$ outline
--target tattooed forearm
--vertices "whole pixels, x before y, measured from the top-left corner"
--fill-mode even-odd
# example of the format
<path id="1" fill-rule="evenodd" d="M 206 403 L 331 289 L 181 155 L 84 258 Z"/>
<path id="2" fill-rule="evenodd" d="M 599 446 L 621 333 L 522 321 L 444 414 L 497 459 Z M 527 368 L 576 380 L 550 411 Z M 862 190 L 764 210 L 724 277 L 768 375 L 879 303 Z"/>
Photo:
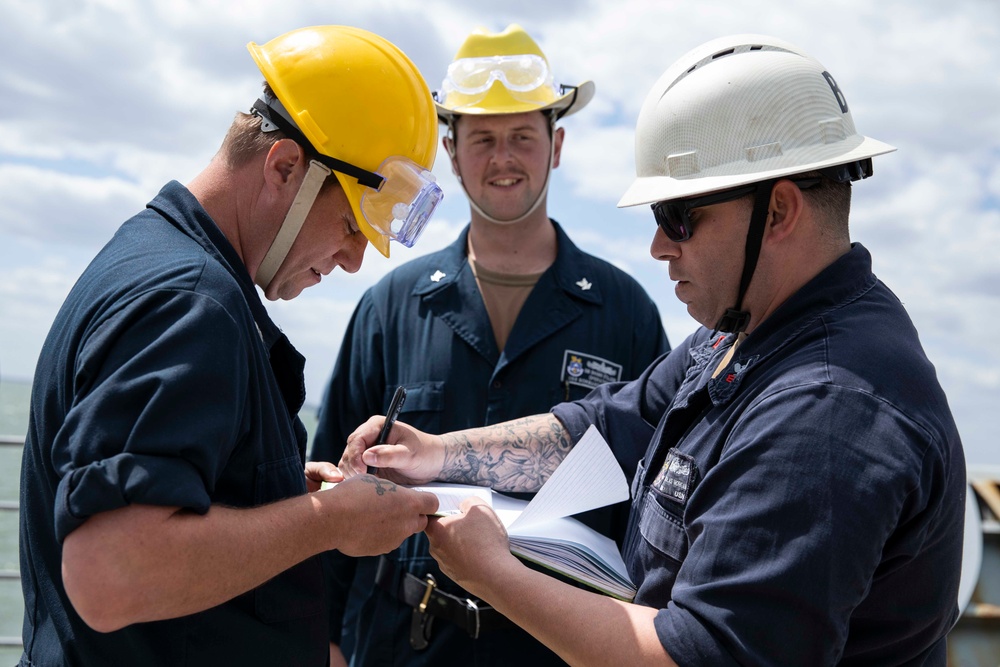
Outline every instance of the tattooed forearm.
<path id="1" fill-rule="evenodd" d="M 573 445 L 561 423 L 551 414 L 543 414 L 485 427 L 452 433 L 442 437 L 445 451 L 445 458 L 440 477 L 446 481 L 483 485 L 504 491 L 537 491 L 564 458 Z"/>

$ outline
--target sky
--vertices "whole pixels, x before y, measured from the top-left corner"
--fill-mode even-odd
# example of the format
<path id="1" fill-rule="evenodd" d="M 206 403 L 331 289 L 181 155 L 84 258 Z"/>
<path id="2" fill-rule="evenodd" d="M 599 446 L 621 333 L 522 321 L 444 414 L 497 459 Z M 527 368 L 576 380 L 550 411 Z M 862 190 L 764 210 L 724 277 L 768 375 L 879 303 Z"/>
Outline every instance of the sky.
<path id="1" fill-rule="evenodd" d="M 401 47 L 435 90 L 462 41 L 477 25 L 497 30 L 519 22 L 543 47 L 559 83 L 596 82 L 594 102 L 562 123 L 567 133 L 560 167 L 554 172 L 547 209 L 581 247 L 632 273 L 656 301 L 671 341 L 678 343 L 698 326 L 674 296 L 666 266 L 648 255 L 654 227 L 649 208 L 617 209 L 615 205 L 634 177 L 634 126 L 648 90 L 673 61 L 705 41 L 734 33 L 763 33 L 796 43 L 826 66 L 846 96 L 858 131 L 898 147 L 898 152 L 875 158 L 875 176 L 854 186 L 852 238 L 872 250 L 875 272 L 904 302 L 950 401 L 971 464 L 1000 465 L 1000 445 L 994 420 L 1000 409 L 1000 348 L 988 332 L 1000 330 L 1000 9 L 996 0 L 742 0 L 738 3 L 660 0 L 570 1 L 398 0 L 269 2 L 222 0 L 5 0 L 0 32 L 0 138 L 0 381 L 30 380 L 42 342 L 61 303 L 80 273 L 123 221 L 144 207 L 169 180 L 190 181 L 211 160 L 236 111 L 247 111 L 260 90 L 261 77 L 245 48 L 299 27 L 321 24 L 353 25 L 376 32 Z M 335 272 L 292 302 L 266 302 L 271 316 L 306 357 L 307 402 L 317 404 L 332 368 L 347 320 L 363 290 L 399 264 L 450 243 L 468 221 L 468 206 L 442 152 L 434 168 L 446 198 L 414 249 L 395 244 L 389 261 L 370 248 L 358 274 Z"/>

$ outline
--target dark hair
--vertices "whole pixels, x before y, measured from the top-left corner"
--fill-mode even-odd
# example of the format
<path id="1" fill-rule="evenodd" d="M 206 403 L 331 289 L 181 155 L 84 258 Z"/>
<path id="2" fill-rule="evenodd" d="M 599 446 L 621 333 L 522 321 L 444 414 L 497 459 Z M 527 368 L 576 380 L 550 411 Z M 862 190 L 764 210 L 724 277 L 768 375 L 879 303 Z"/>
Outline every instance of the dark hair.
<path id="1" fill-rule="evenodd" d="M 830 178 L 823 177 L 817 185 L 803 190 L 803 196 L 817 212 L 820 223 L 824 229 L 835 237 L 849 237 L 848 223 L 850 211 L 852 188 L 850 181 L 838 182 Z M 820 176 L 819 172 L 811 172 L 800 175 L 805 177 Z"/>
<path id="2" fill-rule="evenodd" d="M 819 224 L 828 237 L 835 239 L 849 238 L 848 222 L 850 209 L 852 187 L 850 181 L 839 182 L 824 176 L 819 171 L 812 171 L 786 177 L 793 180 L 818 178 L 820 182 L 802 190 L 803 197 L 814 210 Z M 751 214 L 754 203 L 754 195 L 751 193 L 737 200 L 744 209 L 747 216 Z"/>

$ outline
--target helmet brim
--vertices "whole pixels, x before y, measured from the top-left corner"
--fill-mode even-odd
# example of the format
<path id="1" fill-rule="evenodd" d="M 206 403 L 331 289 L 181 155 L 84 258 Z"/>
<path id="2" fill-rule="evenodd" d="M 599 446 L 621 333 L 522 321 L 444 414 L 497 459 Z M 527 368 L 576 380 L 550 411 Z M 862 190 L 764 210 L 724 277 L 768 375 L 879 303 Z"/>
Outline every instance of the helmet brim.
<path id="1" fill-rule="evenodd" d="M 354 179 L 337 171 L 333 172 L 341 186 L 348 200 L 359 229 L 373 246 L 387 259 L 390 255 L 390 239 L 372 226 L 364 216 L 361 207 L 361 200 L 365 188 Z"/>
<path id="2" fill-rule="evenodd" d="M 828 155 L 823 156 L 821 148 L 806 146 L 769 159 L 745 163 L 746 173 L 735 171 L 733 163 L 727 163 L 716 168 L 681 178 L 660 175 L 637 177 L 623 195 L 616 206 L 621 208 L 691 197 L 768 180 L 817 170 L 857 161 L 895 151 L 895 147 L 872 138 L 858 135 L 860 142 L 839 142 L 828 146 Z M 806 162 L 801 154 L 808 154 L 810 159 Z"/>

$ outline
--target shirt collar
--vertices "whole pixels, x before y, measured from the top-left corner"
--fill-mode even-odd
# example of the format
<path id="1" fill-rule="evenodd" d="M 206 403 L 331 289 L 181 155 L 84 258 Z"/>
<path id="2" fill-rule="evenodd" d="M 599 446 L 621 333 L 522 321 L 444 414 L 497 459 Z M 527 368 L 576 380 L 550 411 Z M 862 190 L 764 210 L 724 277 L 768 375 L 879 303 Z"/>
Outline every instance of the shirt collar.
<path id="1" fill-rule="evenodd" d="M 716 404 L 725 402 L 735 394 L 744 378 L 753 367 L 777 354 L 820 318 L 860 297 L 875 286 L 877 279 L 871 271 L 871 255 L 860 243 L 854 243 L 848 252 L 836 260 L 786 300 L 744 340 L 734 354 L 726 369 L 714 379 L 708 380 L 709 393 Z M 705 359 L 719 360 L 735 339 L 733 334 L 716 346 L 719 337 L 710 337 L 703 346 Z M 708 348 L 717 348 L 709 354 Z"/>
<path id="2" fill-rule="evenodd" d="M 558 252 L 554 263 L 546 272 L 562 290 L 573 297 L 596 304 L 603 303 L 600 282 L 594 282 L 598 275 L 593 271 L 590 257 L 575 245 L 557 222 L 550 219 L 557 233 Z M 467 245 L 470 226 L 468 224 L 457 239 L 437 254 L 438 263 L 433 272 L 415 284 L 412 293 L 417 296 L 427 295 L 443 289 L 457 280 L 461 269 L 467 262 Z"/>
<path id="3" fill-rule="evenodd" d="M 239 285 L 257 326 L 265 346 L 269 349 L 284 335 L 269 317 L 252 280 L 240 257 L 229 241 L 197 199 L 186 187 L 176 181 L 171 181 L 163 187 L 155 198 L 146 205 L 156 211 L 178 229 L 196 242 L 228 271 Z"/>

